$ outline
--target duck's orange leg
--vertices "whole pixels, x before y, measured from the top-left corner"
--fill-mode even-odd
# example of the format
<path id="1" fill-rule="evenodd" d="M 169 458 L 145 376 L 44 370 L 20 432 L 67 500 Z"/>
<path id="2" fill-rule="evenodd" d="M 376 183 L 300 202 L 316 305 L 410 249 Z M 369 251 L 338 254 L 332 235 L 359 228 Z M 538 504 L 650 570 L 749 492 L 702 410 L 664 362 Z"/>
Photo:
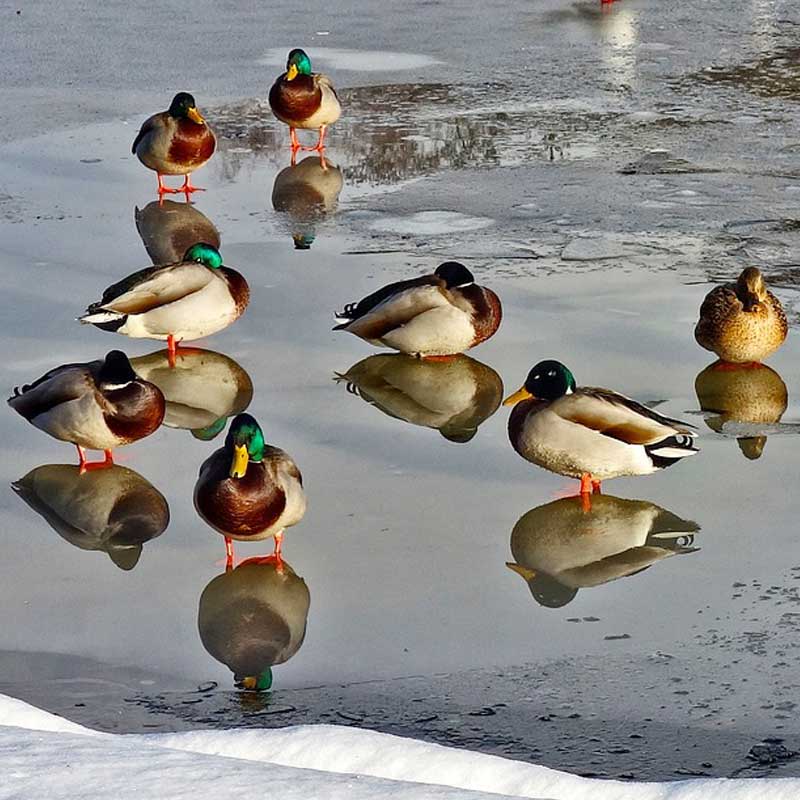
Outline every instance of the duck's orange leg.
<path id="1" fill-rule="evenodd" d="M 317 144 L 313 147 L 307 148 L 303 148 L 305 149 L 322 153 L 325 147 L 324 143 L 327 127 L 328 126 L 322 125 L 319 130 L 319 135 Z"/>
<path id="2" fill-rule="evenodd" d="M 592 479 L 591 483 L 592 487 L 592 494 L 601 494 L 601 481 L 599 480 Z"/>
<path id="3" fill-rule="evenodd" d="M 302 148 L 297 138 L 296 129 L 290 126 L 290 134 L 291 148 L 293 153 Z"/>
<path id="4" fill-rule="evenodd" d="M 104 461 L 91 462 L 87 460 L 85 449 L 78 445 L 76 445 L 79 455 L 79 474 L 83 474 L 88 471 L 113 466 L 113 454 L 111 450 L 104 450 Z"/>
<path id="5" fill-rule="evenodd" d="M 164 194 L 178 194 L 181 190 L 168 187 L 163 183 L 163 175 L 157 172 L 158 184 L 158 193 L 160 197 Z"/>
<path id="6" fill-rule="evenodd" d="M 188 195 L 194 192 L 199 191 L 204 191 L 206 189 L 194 186 L 191 182 L 191 176 L 187 173 L 184 177 L 184 184 L 176 191 L 186 194 L 188 200 Z"/>
<path id="7" fill-rule="evenodd" d="M 592 490 L 592 483 L 593 479 L 590 473 L 585 473 L 581 475 L 580 492 L 581 495 L 586 494 L 590 494 Z"/>
<path id="8" fill-rule="evenodd" d="M 274 562 L 276 566 L 276 570 L 278 574 L 283 574 L 284 571 L 282 555 L 281 556 L 282 543 L 284 535 L 284 531 L 282 530 L 274 535 L 275 543 L 273 553 L 263 559 L 263 563 L 269 563 Z"/>
<path id="9" fill-rule="evenodd" d="M 234 566 L 234 551 L 233 542 L 230 538 L 226 536 L 225 538 L 226 554 L 226 559 L 225 566 L 226 572 L 232 570 Z"/>
<path id="10" fill-rule="evenodd" d="M 178 345 L 173 334 L 168 334 L 167 340 L 168 350 L 168 362 L 170 367 L 174 368 L 176 364 L 176 357 L 177 353 Z"/>

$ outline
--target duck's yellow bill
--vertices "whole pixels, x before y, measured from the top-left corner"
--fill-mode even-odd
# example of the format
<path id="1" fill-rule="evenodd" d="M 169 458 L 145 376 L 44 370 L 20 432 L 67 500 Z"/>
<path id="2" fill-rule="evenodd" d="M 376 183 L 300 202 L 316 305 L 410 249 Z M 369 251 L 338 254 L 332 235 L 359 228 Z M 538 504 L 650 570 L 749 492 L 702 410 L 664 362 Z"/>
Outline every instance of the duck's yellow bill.
<path id="1" fill-rule="evenodd" d="M 286 80 L 290 81 L 294 79 L 299 73 L 297 66 L 295 64 L 291 64 L 288 68 L 286 74 Z"/>
<path id="2" fill-rule="evenodd" d="M 198 124 L 204 124 L 205 120 L 197 109 L 196 107 L 192 107 L 187 110 L 187 115 L 189 119 Z"/>
<path id="3" fill-rule="evenodd" d="M 516 392 L 508 397 L 503 401 L 503 405 L 514 405 L 526 399 L 534 399 L 534 396 L 523 386 Z"/>
<path id="4" fill-rule="evenodd" d="M 251 690 L 255 689 L 257 685 L 257 677 L 249 676 L 242 679 L 242 685 L 244 689 Z"/>
<path id="5" fill-rule="evenodd" d="M 234 453 L 229 474 L 231 478 L 241 478 L 245 476 L 249 459 L 248 451 L 246 445 L 235 445 Z"/>
<path id="6" fill-rule="evenodd" d="M 506 562 L 506 566 L 511 570 L 519 575 L 527 582 L 536 577 L 537 573 L 533 570 L 524 567 L 516 563 L 510 562 Z"/>

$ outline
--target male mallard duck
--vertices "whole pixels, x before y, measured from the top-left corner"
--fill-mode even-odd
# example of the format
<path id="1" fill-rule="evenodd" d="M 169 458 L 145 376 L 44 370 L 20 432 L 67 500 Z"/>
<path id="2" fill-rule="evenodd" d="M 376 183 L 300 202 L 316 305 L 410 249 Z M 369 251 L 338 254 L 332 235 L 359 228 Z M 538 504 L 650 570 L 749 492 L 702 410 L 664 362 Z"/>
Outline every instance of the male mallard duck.
<path id="1" fill-rule="evenodd" d="M 299 163 L 287 167 L 277 174 L 274 182 L 272 194 L 272 203 L 275 210 L 287 214 L 289 221 L 295 248 L 303 250 L 310 248 L 315 238 L 315 223 L 334 211 L 343 185 L 341 168 L 325 160 L 324 156 L 309 156 Z"/>
<path id="2" fill-rule="evenodd" d="M 691 545 L 699 526 L 647 501 L 623 499 L 607 495 L 595 497 L 588 512 L 577 497 L 563 498 L 530 510 L 519 519 L 512 530 L 510 545 L 515 561 L 506 565 L 525 580 L 535 600 L 544 607 L 559 608 L 570 602 L 581 588 L 592 587 L 638 573 L 664 558 L 697 551 Z"/>
<path id="3" fill-rule="evenodd" d="M 709 292 L 701 305 L 700 318 L 695 329 L 695 338 L 702 347 L 715 353 L 723 362 L 736 363 L 746 363 L 759 362 L 778 349 L 787 336 L 788 323 L 780 301 L 766 287 L 761 273 L 756 267 L 749 267 L 742 271 L 736 282 L 716 287 Z"/>
<path id="4" fill-rule="evenodd" d="M 48 372 L 33 383 L 14 390 L 14 395 L 8 399 L 9 405 L 35 426 L 57 439 L 75 444 L 78 450 L 81 470 L 89 468 L 84 449 L 105 450 L 105 461 L 99 463 L 109 465 L 113 463 L 112 449 L 145 437 L 157 430 L 165 416 L 165 399 L 157 387 L 137 376 L 125 354 L 115 350 L 108 353 L 105 359 L 84 363 L 62 365 Z"/>
<path id="5" fill-rule="evenodd" d="M 680 421 L 663 416 L 631 399 L 607 389 L 588 387 L 577 388 L 573 374 L 559 361 L 545 360 L 531 368 L 523 387 L 504 401 L 504 405 L 515 405 L 508 422 L 508 435 L 514 449 L 524 458 L 555 473 L 581 479 L 581 494 L 588 494 L 592 488 L 599 492 L 601 480 L 622 476 L 651 474 L 699 451 L 692 441 L 697 434 Z"/>
<path id="6" fill-rule="evenodd" d="M 279 566 L 281 562 L 281 547 L 284 529 L 298 523 L 305 514 L 306 504 L 301 475 L 293 460 L 284 451 L 266 444 L 260 427 L 252 415 L 240 414 L 233 420 L 223 447 L 217 450 L 202 464 L 194 492 L 195 507 L 202 519 L 225 537 L 228 564 L 233 562 L 233 539 L 244 541 L 259 541 L 272 537 L 276 538 L 274 556 Z"/>
<path id="7" fill-rule="evenodd" d="M 117 567 L 126 570 L 132 569 L 138 562 L 144 543 L 158 536 L 167 528 L 170 516 L 167 501 L 151 483 L 133 470 L 117 465 L 85 474 L 77 466 L 52 464 L 37 467 L 11 485 L 14 491 L 66 541 L 82 550 L 106 552 Z"/>
<path id="8" fill-rule="evenodd" d="M 161 199 L 147 204 L 143 209 L 135 208 L 135 224 L 146 250 L 154 265 L 172 264 L 178 262 L 190 247 L 199 242 L 207 243 L 219 250 L 220 244 L 220 234 L 214 224 L 192 204 Z"/>
<path id="9" fill-rule="evenodd" d="M 147 167 L 157 172 L 159 194 L 203 191 L 191 184 L 190 174 L 204 165 L 212 156 L 216 147 L 216 137 L 197 109 L 193 95 L 181 91 L 174 97 L 168 110 L 153 115 L 144 122 L 132 145 L 132 153 Z M 163 175 L 184 175 L 184 184 L 178 189 L 167 188 L 163 183 Z"/>
<path id="10" fill-rule="evenodd" d="M 269 101 L 273 114 L 290 127 L 291 146 L 293 153 L 300 149 L 308 149 L 321 152 L 324 148 L 324 141 L 327 127 L 337 121 L 341 114 L 341 107 L 335 90 L 329 78 L 324 74 L 312 73 L 310 59 L 302 49 L 293 49 L 288 56 L 286 72 L 278 77 L 270 90 Z M 318 143 L 312 148 L 300 147 L 296 134 L 296 128 L 319 130 Z"/>
<path id="11" fill-rule="evenodd" d="M 168 349 L 131 359 L 131 365 L 138 375 L 160 388 L 166 400 L 165 426 L 190 430 L 197 439 L 211 440 L 226 427 L 228 418 L 244 411 L 249 405 L 253 396 L 253 386 L 249 375 L 237 362 L 225 355 L 204 349 L 181 347 L 174 358 L 170 359 Z"/>
<path id="12" fill-rule="evenodd" d="M 502 314 L 500 300 L 492 290 L 475 284 L 473 274 L 459 262 L 447 262 L 440 265 L 433 274 L 389 284 L 357 302 L 346 305 L 344 311 L 335 315 L 342 322 L 333 329 L 348 331 L 377 346 L 381 345 L 422 357 L 453 355 L 471 348 L 492 336 L 500 325 Z"/>
<path id="13" fill-rule="evenodd" d="M 496 412 L 502 399 L 503 385 L 500 376 L 491 368 L 463 354 L 446 361 L 419 360 L 401 353 L 371 355 L 354 365 L 344 375 L 337 375 L 336 380 L 347 381 L 347 389 L 386 414 L 413 424 L 436 429 L 449 441 L 461 443 L 470 441 L 476 433 L 478 426 Z"/>
<path id="14" fill-rule="evenodd" d="M 202 644 L 212 657 L 226 665 L 234 674 L 234 681 L 244 689 L 267 690 L 272 682 L 272 666 L 284 663 L 294 656 L 304 641 L 311 596 L 305 581 L 284 561 L 279 569 L 273 558 L 252 558 L 216 577 L 206 586 L 200 598 L 198 613 L 198 627 Z"/>
<path id="15" fill-rule="evenodd" d="M 766 365 L 729 365 L 724 369 L 718 368 L 722 362 L 717 361 L 703 369 L 695 378 L 695 389 L 701 410 L 715 414 L 704 419 L 708 427 L 717 432 L 725 432 L 725 427 L 728 422 L 758 425 L 771 425 L 779 422 L 788 405 L 788 394 L 786 386 L 779 374 Z M 767 439 L 766 435 L 754 430 L 755 435 L 737 436 L 738 445 L 746 458 L 754 460 L 761 456 Z"/>
<path id="16" fill-rule="evenodd" d="M 105 290 L 101 300 L 90 305 L 79 322 L 136 338 L 166 339 L 173 358 L 178 341 L 198 339 L 222 330 L 236 320 L 244 311 L 249 301 L 249 287 L 243 276 L 234 270 L 223 266 L 221 256 L 215 247 L 206 243 L 197 243 L 187 250 L 182 261 L 174 264 L 144 268 L 130 275 Z"/>

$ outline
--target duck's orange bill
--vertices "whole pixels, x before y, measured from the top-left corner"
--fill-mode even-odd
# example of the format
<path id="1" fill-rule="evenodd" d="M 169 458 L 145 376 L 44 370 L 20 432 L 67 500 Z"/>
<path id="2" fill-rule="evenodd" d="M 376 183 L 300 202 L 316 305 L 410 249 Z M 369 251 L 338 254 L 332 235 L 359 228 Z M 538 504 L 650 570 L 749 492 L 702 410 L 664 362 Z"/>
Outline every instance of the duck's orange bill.
<path id="1" fill-rule="evenodd" d="M 187 115 L 189 119 L 198 124 L 203 124 L 206 122 L 196 107 L 192 107 L 187 110 Z"/>
<path id="2" fill-rule="evenodd" d="M 257 677 L 250 676 L 243 678 L 242 684 L 243 688 L 248 690 L 252 690 L 256 688 L 257 684 Z"/>
<path id="3" fill-rule="evenodd" d="M 291 81 L 298 75 L 299 71 L 295 64 L 291 64 L 288 68 L 286 74 L 286 80 Z"/>
<path id="4" fill-rule="evenodd" d="M 246 445 L 235 445 L 233 457 L 229 474 L 231 478 L 241 478 L 245 476 L 249 459 L 248 451 Z"/>
<path id="5" fill-rule="evenodd" d="M 516 392 L 508 397 L 503 401 L 503 405 L 514 405 L 524 400 L 531 399 L 535 399 L 535 395 L 532 395 L 524 386 Z"/>

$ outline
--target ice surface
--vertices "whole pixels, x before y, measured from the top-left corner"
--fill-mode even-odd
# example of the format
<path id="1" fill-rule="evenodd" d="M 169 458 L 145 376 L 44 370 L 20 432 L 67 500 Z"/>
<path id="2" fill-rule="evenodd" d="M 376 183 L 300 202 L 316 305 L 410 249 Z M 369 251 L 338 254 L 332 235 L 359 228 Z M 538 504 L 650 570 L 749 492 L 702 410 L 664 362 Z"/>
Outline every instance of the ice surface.
<path id="1" fill-rule="evenodd" d="M 385 51 L 375 51 L 319 47 L 308 47 L 308 53 L 315 68 L 320 71 L 349 70 L 360 72 L 381 71 L 386 72 L 417 69 L 443 63 L 433 57 L 421 54 Z M 292 47 L 281 47 L 269 49 L 259 63 L 271 66 L 285 66 L 287 55 Z"/>
<path id="2" fill-rule="evenodd" d="M 159 797 L 172 799 L 240 797 L 301 798 L 430 798 L 448 800 L 514 797 L 580 800 L 700 800 L 723 797 L 727 800 L 788 800 L 800 794 L 800 779 L 750 780 L 701 779 L 671 783 L 627 783 L 582 778 L 547 768 L 374 732 L 328 725 L 266 730 L 234 730 L 126 736 L 97 733 L 12 698 L 0 695 L 0 766 L 3 771 L 0 798 L 119 798 Z"/>

